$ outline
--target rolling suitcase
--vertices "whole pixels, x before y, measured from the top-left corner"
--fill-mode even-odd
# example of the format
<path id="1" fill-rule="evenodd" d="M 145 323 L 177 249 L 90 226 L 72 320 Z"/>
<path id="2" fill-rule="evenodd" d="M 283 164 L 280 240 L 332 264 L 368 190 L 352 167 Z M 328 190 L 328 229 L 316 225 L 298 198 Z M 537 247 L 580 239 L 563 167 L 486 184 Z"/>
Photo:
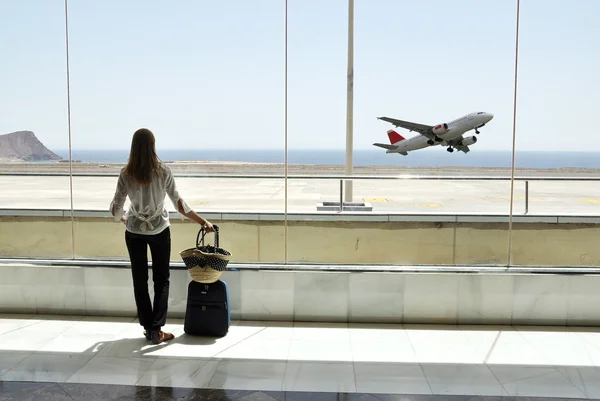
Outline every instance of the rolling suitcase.
<path id="1" fill-rule="evenodd" d="M 187 306 L 185 315 L 184 328 L 185 333 L 190 335 L 224 337 L 227 333 L 230 325 L 230 315 L 228 291 L 227 284 L 221 280 L 217 280 L 216 282 L 207 284 L 191 281 L 188 286 L 188 291 Z"/>

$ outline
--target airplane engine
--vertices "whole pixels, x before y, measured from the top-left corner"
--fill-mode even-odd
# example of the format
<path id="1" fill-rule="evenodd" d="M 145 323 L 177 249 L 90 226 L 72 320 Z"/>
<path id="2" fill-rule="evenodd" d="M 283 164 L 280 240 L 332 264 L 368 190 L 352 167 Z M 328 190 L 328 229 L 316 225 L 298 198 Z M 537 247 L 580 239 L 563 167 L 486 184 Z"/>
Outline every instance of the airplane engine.
<path id="1" fill-rule="evenodd" d="M 468 137 L 462 140 L 462 145 L 467 146 L 472 145 L 477 142 L 477 137 L 475 136 L 470 136 L 472 137 Z"/>
<path id="2" fill-rule="evenodd" d="M 436 135 L 442 135 L 448 132 L 448 127 L 447 123 L 443 123 L 443 124 L 436 125 L 433 129 L 433 133 Z"/>

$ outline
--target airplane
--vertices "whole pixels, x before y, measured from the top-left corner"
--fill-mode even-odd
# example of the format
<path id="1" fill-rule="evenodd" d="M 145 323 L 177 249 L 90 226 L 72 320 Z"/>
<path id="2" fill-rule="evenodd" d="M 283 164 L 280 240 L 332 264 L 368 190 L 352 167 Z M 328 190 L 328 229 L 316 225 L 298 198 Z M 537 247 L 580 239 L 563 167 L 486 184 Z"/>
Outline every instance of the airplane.
<path id="1" fill-rule="evenodd" d="M 408 152 L 436 145 L 447 146 L 447 151 L 451 153 L 456 149 L 465 153 L 470 151 L 469 146 L 477 142 L 477 136 L 472 136 L 466 138 L 462 136 L 467 132 L 474 129 L 476 134 L 480 133 L 479 129 L 493 119 L 494 115 L 486 112 L 474 112 L 449 122 L 440 124 L 433 126 L 404 121 L 387 117 L 378 117 L 379 120 L 385 121 L 395 125 L 395 126 L 407 129 L 411 132 L 416 131 L 421 134 L 407 139 L 392 129 L 387 131 L 390 142 L 390 144 L 375 143 L 372 145 L 387 149 L 386 153 L 398 153 L 406 156 Z"/>

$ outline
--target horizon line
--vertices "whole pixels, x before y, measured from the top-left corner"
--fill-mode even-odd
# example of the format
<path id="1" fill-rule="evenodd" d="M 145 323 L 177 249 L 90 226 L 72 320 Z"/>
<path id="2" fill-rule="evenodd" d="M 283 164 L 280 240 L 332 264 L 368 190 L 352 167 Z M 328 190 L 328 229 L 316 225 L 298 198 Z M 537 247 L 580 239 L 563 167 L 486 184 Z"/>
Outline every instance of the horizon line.
<path id="1" fill-rule="evenodd" d="M 188 152 L 193 151 L 242 151 L 246 152 L 251 151 L 276 151 L 285 152 L 285 148 L 158 148 L 157 153 L 164 151 L 184 151 Z M 516 152 L 527 152 L 550 153 L 558 152 L 563 153 L 573 152 L 580 153 L 600 153 L 600 150 L 557 150 L 537 149 L 533 150 L 529 149 L 516 149 Z M 92 147 L 86 148 L 71 148 L 71 151 L 120 151 L 129 152 L 131 148 L 96 148 Z M 288 148 L 287 152 L 294 151 L 338 151 L 345 152 L 345 148 L 306 148 Z M 507 148 L 508 149 L 483 149 L 477 151 L 479 152 L 512 152 L 512 150 Z M 352 151 L 367 151 L 380 152 L 380 150 L 373 148 L 357 148 Z M 60 148 L 52 152 L 61 151 L 68 151 L 68 148 Z"/>

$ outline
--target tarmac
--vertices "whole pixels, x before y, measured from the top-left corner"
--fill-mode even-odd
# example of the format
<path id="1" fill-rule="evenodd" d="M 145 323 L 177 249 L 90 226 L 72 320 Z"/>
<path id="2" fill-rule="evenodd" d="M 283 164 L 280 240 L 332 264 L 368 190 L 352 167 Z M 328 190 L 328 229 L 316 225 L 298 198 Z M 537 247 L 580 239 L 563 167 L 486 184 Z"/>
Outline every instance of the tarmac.
<path id="1" fill-rule="evenodd" d="M 374 213 L 443 214 L 508 214 L 510 210 L 511 181 L 477 179 L 469 180 L 444 179 L 424 180 L 406 178 L 402 179 L 353 180 L 353 201 L 371 203 Z M 286 195 L 284 179 L 264 177 L 256 178 L 204 178 L 180 177 L 176 177 L 178 189 L 184 200 L 198 212 L 284 212 Z M 528 215 L 600 215 L 600 181 L 542 181 L 530 180 L 528 192 Z M 0 209 L 52 209 L 67 210 L 71 209 L 70 190 L 69 176 L 42 176 L 0 175 Z M 310 178 L 288 178 L 287 193 L 287 213 L 316 212 L 318 202 L 340 202 L 340 180 L 315 176 Z M 117 177 L 87 177 L 73 176 L 73 206 L 75 210 L 107 211 L 116 189 Z M 515 181 L 514 192 L 514 214 L 524 214 L 526 209 L 525 181 Z M 168 198 L 165 203 L 169 211 L 175 210 Z"/>

